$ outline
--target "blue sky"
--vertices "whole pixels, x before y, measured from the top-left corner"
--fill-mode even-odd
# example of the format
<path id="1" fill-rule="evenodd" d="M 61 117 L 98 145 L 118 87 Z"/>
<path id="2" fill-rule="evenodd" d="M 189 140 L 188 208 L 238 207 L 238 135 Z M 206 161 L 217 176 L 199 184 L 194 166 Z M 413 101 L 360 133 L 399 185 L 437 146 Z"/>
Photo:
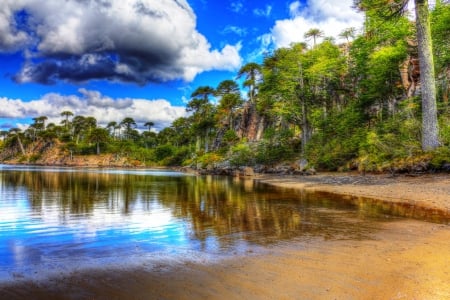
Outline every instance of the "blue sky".
<path id="1" fill-rule="evenodd" d="M 111 121 L 119 122 L 126 117 L 133 117 L 139 125 L 153 120 L 156 131 L 167 126 L 175 119 L 186 115 L 185 105 L 194 89 L 203 85 L 217 86 L 222 80 L 233 79 L 241 66 L 249 62 L 261 62 L 263 54 L 295 42 L 304 41 L 304 33 L 311 28 L 318 28 L 324 31 L 326 36 L 337 37 L 342 30 L 349 27 L 362 28 L 362 16 L 351 8 L 352 0 L 311 0 L 307 1 L 251 0 L 48 0 L 1 0 L 0 9 L 0 43 L 0 130 L 18 127 L 23 129 L 32 122 L 31 118 L 46 115 L 50 122 L 59 123 L 61 119 L 60 112 L 70 110 L 76 115 L 95 116 L 101 126 Z"/>

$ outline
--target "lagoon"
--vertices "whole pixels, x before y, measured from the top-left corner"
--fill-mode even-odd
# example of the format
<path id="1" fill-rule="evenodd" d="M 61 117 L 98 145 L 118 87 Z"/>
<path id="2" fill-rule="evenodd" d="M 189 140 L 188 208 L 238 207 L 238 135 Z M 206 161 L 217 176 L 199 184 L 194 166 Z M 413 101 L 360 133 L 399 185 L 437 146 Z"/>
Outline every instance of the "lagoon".
<path id="1" fill-rule="evenodd" d="M 78 271 L 109 268 L 131 269 L 138 266 L 154 266 L 163 262 L 168 264 L 184 262 L 209 264 L 232 257 L 258 254 L 274 248 L 293 243 L 306 247 L 319 244 L 323 245 L 330 241 L 371 241 L 384 228 L 386 223 L 403 221 L 403 217 L 382 209 L 374 203 L 358 205 L 335 196 L 277 188 L 259 183 L 252 179 L 212 176 L 196 176 L 164 170 L 123 169 L 56 168 L 20 166 L 0 166 L 0 283 L 34 280 L 45 280 L 53 276 L 64 276 Z M 425 221 L 413 220 L 418 224 Z"/>

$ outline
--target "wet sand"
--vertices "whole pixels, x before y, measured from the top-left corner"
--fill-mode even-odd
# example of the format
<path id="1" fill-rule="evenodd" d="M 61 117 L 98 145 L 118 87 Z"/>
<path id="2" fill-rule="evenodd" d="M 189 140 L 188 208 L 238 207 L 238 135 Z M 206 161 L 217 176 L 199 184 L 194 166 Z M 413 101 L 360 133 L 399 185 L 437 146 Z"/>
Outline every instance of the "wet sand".
<path id="1" fill-rule="evenodd" d="M 272 246 L 263 251 L 212 262 L 157 263 L 128 270 L 124 269 L 92 270 L 63 275 L 39 282 L 30 282 L 19 279 L 12 285 L 0 286 L 0 299 L 450 299 L 450 226 L 405 219 L 380 223 L 380 228 L 368 237 L 360 240 L 318 239 L 292 241 Z M 385 201 L 405 202 L 420 206 L 437 208 L 444 211 L 449 209 L 449 176 L 410 178 L 393 178 L 381 177 L 364 179 L 326 174 L 307 178 L 299 177 L 267 177 L 258 179 L 268 183 L 286 187 L 301 188 L 367 197 L 374 196 Z"/>

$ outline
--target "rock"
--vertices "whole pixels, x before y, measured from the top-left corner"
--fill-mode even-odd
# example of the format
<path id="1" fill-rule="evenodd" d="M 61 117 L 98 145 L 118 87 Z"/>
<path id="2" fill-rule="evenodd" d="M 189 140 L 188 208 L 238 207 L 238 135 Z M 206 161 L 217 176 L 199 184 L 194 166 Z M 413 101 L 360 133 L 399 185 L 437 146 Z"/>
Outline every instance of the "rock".
<path id="1" fill-rule="evenodd" d="M 447 171 L 447 172 L 450 171 L 450 163 L 444 163 L 442 166 L 442 170 Z"/>
<path id="2" fill-rule="evenodd" d="M 298 167 L 300 172 L 304 172 L 308 165 L 308 161 L 305 159 L 300 159 L 298 162 Z"/>
<path id="3" fill-rule="evenodd" d="M 244 167 L 243 172 L 243 176 L 254 176 L 254 172 L 253 168 L 249 167 Z"/>
<path id="4" fill-rule="evenodd" d="M 314 168 L 311 168 L 307 170 L 303 173 L 306 175 L 316 175 L 317 172 L 316 171 Z"/>
<path id="5" fill-rule="evenodd" d="M 259 173 L 265 173 L 267 171 L 267 167 L 264 165 L 263 165 L 259 164 L 261 165 L 256 165 L 254 168 L 254 172 Z"/>

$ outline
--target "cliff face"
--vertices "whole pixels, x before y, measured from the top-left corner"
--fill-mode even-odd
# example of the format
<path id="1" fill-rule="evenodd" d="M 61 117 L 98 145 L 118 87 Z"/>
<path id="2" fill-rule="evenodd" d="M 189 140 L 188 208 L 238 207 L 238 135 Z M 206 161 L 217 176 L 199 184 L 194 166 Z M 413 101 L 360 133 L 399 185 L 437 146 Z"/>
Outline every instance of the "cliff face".
<path id="1" fill-rule="evenodd" d="M 232 122 L 225 122 L 218 130 L 214 139 L 212 149 L 217 150 L 225 143 L 224 138 L 227 131 L 231 129 L 235 132 L 237 137 L 241 139 L 245 139 L 250 142 L 256 142 L 262 139 L 264 131 L 267 125 L 264 116 L 260 115 L 257 110 L 255 103 L 247 102 L 241 109 L 235 112 Z"/>
<path id="2" fill-rule="evenodd" d="M 403 89 L 404 89 L 407 98 L 414 96 L 416 94 L 417 90 L 420 86 L 420 72 L 419 61 L 417 57 L 408 56 L 403 63 L 399 66 Z"/>
<path id="3" fill-rule="evenodd" d="M 261 140 L 266 124 L 265 123 L 265 118 L 258 113 L 255 103 L 251 102 L 247 102 L 244 106 L 237 119 L 236 118 L 235 130 L 239 138 L 245 138 L 249 141 L 252 142 Z"/>

